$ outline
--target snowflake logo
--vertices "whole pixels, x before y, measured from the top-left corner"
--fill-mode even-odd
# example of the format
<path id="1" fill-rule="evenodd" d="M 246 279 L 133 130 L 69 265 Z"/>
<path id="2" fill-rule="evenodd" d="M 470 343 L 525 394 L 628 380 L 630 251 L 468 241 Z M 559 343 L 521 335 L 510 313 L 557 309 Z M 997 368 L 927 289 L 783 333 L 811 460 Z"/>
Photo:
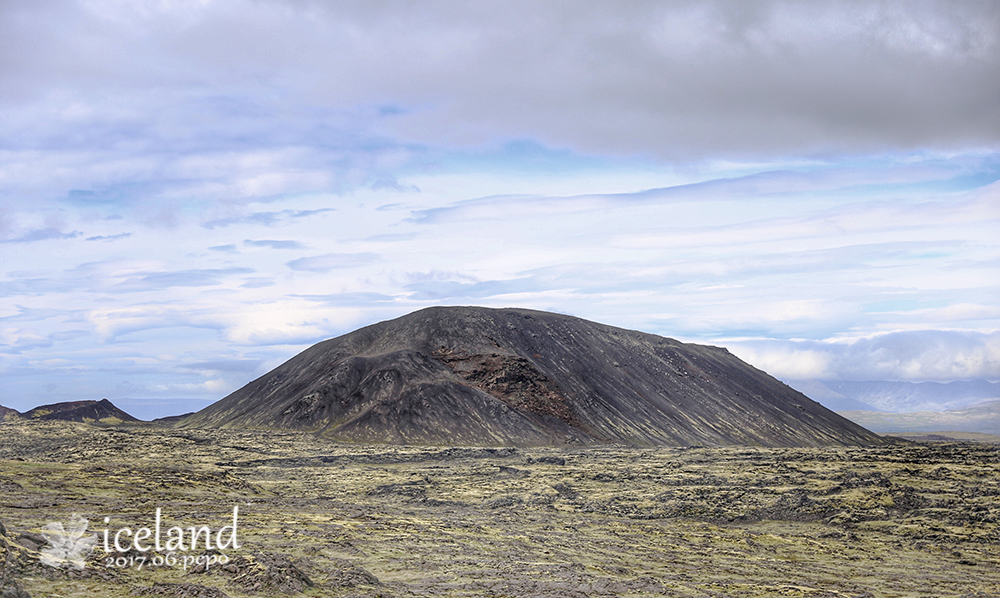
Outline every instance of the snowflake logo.
<path id="1" fill-rule="evenodd" d="M 48 523 L 42 530 L 42 536 L 48 541 L 51 546 L 41 551 L 41 562 L 52 567 L 71 566 L 81 570 L 85 568 L 85 559 L 98 543 L 95 535 L 85 536 L 89 521 L 74 513 L 67 528 L 58 522 L 54 523 Z"/>

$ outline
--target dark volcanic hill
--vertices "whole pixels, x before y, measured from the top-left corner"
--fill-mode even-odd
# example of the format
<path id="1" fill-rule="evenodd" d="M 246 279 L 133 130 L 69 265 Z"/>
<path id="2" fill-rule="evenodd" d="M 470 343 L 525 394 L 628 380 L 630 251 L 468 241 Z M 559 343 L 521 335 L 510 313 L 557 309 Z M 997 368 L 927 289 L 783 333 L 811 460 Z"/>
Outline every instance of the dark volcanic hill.
<path id="1" fill-rule="evenodd" d="M 93 400 L 66 402 L 36 407 L 24 413 L 22 417 L 26 419 L 57 420 L 83 422 L 116 423 L 138 422 L 141 421 L 116 407 L 107 398 L 99 401 Z"/>
<path id="2" fill-rule="evenodd" d="M 3 421 L 9 417 L 14 417 L 21 416 L 19 412 L 13 409 L 5 407 L 0 404 L 0 421 Z"/>
<path id="3" fill-rule="evenodd" d="M 189 412 L 183 414 L 158 418 L 151 420 L 149 423 L 165 426 L 171 426 L 190 416 L 196 412 Z"/>
<path id="4" fill-rule="evenodd" d="M 491 309 L 475 307 L 434 307 L 364 328 L 311 347 L 269 373 L 179 423 L 181 427 L 284 428 L 312 431 L 344 441 L 458 445 L 538 445 L 576 443 L 620 443 L 639 446 L 740 445 L 793 446 L 882 444 L 885 440 L 832 412 L 721 348 L 682 343 L 668 338 L 600 324 L 569 316 L 522 309 Z"/>

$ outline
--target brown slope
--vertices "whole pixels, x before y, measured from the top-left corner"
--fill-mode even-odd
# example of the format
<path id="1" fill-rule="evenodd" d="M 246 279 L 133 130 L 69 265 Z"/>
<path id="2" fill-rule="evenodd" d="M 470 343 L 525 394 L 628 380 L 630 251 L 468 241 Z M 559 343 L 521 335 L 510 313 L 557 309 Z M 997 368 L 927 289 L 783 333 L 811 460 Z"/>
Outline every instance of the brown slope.
<path id="1" fill-rule="evenodd" d="M 577 442 L 618 443 L 641 446 L 736 445 L 795 446 L 878 444 L 886 441 L 836 414 L 720 348 L 681 343 L 667 338 L 608 326 L 568 316 L 530 310 L 436 306 L 314 345 L 264 376 L 181 422 L 181 426 L 290 428 L 317 432 L 335 439 L 370 442 L 500 445 L 533 445 Z"/>
<path id="2" fill-rule="evenodd" d="M 3 421 L 8 418 L 14 419 L 20 416 L 19 412 L 13 409 L 5 407 L 0 404 L 0 421 Z"/>
<path id="3" fill-rule="evenodd" d="M 26 419 L 55 420 L 83 422 L 118 423 L 132 423 L 141 421 L 116 407 L 107 398 L 99 401 L 92 400 L 65 402 L 40 406 L 26 412 L 21 416 Z"/>

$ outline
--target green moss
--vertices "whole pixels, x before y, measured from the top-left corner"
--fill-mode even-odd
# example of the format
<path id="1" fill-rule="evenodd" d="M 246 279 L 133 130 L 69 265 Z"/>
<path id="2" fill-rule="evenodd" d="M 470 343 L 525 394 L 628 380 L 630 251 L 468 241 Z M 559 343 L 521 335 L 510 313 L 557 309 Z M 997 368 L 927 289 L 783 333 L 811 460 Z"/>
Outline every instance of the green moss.
<path id="1" fill-rule="evenodd" d="M 438 448 L 332 444 L 305 434 L 139 428 L 107 428 L 32 422 L 2 429 L 0 478 L 18 482 L 0 497 L 0 520 L 17 533 L 39 531 L 47 522 L 67 520 L 74 511 L 100 524 L 109 515 L 115 527 L 147 521 L 158 506 L 171 521 L 215 523 L 239 503 L 242 548 L 230 554 L 256 562 L 285 556 L 317 585 L 303 588 L 304 596 L 480 596 L 484 595 L 749 596 L 953 596 L 1000 593 L 1000 537 L 995 520 L 1000 514 L 990 481 L 999 477 L 994 448 L 988 445 L 918 445 L 871 449 L 523 449 L 507 453 L 448 452 Z M 235 598 L 255 595 L 223 571 L 192 575 L 176 568 L 117 571 L 105 580 L 96 564 L 90 577 L 76 578 L 37 567 L 21 575 L 33 596 L 128 596 L 134 587 L 161 583 L 192 583 L 219 588 Z M 540 464 L 537 457 L 558 455 L 564 465 Z"/>

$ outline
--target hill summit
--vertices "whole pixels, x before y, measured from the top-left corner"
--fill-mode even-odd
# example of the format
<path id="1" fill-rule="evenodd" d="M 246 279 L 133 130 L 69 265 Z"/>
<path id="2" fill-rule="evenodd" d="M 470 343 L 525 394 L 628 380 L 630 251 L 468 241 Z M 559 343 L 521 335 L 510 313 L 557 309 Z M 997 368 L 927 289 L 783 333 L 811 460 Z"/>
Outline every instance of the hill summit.
<path id="1" fill-rule="evenodd" d="M 644 446 L 737 445 L 786 446 L 861 445 L 885 443 L 883 439 L 831 411 L 721 348 L 684 343 L 655 335 L 608 326 L 565 315 L 522 309 L 492 309 L 476 307 L 431 307 L 319 343 L 218 402 L 180 421 L 180 427 L 271 428 L 312 431 L 335 440 L 384 443 L 462 445 L 550 445 L 604 443 Z"/>
<path id="2" fill-rule="evenodd" d="M 118 423 L 132 423 L 141 421 L 117 407 L 107 399 L 98 400 L 91 400 L 64 402 L 36 407 L 22 414 L 21 417 L 25 419 L 57 420 L 81 422 Z"/>

